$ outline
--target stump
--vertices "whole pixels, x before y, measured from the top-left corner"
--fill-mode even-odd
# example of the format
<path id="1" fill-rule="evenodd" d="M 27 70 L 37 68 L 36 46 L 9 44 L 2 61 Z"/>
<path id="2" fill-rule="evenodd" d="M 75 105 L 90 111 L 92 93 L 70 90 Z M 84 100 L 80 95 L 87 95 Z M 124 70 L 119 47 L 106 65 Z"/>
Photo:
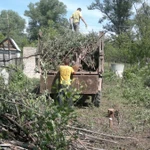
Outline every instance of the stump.
<path id="1" fill-rule="evenodd" d="M 115 110 L 113 108 L 109 108 L 111 109 L 108 109 L 108 113 L 109 121 L 109 127 L 112 128 L 113 128 L 113 122 Z"/>

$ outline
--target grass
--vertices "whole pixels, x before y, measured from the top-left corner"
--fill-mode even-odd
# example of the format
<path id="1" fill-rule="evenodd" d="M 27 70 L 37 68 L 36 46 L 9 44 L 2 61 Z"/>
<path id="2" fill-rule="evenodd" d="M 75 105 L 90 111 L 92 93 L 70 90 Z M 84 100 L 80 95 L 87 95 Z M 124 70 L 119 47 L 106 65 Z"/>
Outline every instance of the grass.
<path id="1" fill-rule="evenodd" d="M 78 115 L 78 123 L 81 127 L 94 131 L 98 133 L 103 133 L 116 136 L 131 137 L 137 138 L 139 140 L 137 141 L 126 139 L 122 140 L 117 138 L 118 144 L 114 145 L 111 143 L 99 143 L 98 147 L 103 148 L 109 150 L 119 150 L 117 149 L 126 150 L 146 150 L 150 149 L 150 142 L 149 144 L 150 136 L 150 109 L 146 109 L 146 108 L 141 106 L 131 105 L 127 100 L 122 97 L 122 79 L 117 78 L 114 74 L 110 73 L 108 69 L 104 75 L 103 82 L 102 97 L 101 104 L 99 108 L 94 107 L 90 105 L 89 107 L 77 108 L 76 111 Z M 118 111 L 118 119 L 116 118 L 114 119 L 113 124 L 114 124 L 112 130 L 109 126 L 108 111 L 109 108 L 113 108 Z"/>

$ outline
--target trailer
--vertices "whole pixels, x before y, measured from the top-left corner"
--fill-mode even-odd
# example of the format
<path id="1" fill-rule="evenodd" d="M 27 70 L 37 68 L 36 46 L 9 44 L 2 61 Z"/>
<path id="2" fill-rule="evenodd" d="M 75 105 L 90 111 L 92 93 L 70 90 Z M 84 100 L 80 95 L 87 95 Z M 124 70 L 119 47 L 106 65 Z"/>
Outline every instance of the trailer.
<path id="1" fill-rule="evenodd" d="M 104 37 L 105 33 L 104 32 L 100 32 L 99 35 L 99 39 L 97 42 L 97 52 L 98 58 L 97 63 L 98 61 L 98 66 L 96 70 L 94 71 L 81 71 L 83 70 L 78 71 L 74 74 L 72 76 L 73 79 L 72 86 L 77 89 L 80 90 L 81 85 L 82 87 L 80 94 L 86 99 L 86 97 L 90 96 L 92 97 L 92 101 L 95 106 L 98 107 L 100 106 L 101 95 L 102 89 L 102 75 L 104 71 Z M 56 90 L 54 90 L 59 88 L 60 87 L 56 87 L 56 85 L 60 86 L 59 85 L 55 83 L 58 81 L 59 77 L 59 75 L 57 71 L 52 71 L 47 73 L 46 78 L 46 80 L 42 73 L 40 79 L 40 93 L 44 93 L 46 89 L 50 94 L 52 94 L 56 93 Z M 87 52 L 83 50 L 82 53 L 76 55 L 76 64 L 82 65 L 82 61 L 80 58 Z M 55 86 L 55 88 L 53 88 L 54 86 Z"/>

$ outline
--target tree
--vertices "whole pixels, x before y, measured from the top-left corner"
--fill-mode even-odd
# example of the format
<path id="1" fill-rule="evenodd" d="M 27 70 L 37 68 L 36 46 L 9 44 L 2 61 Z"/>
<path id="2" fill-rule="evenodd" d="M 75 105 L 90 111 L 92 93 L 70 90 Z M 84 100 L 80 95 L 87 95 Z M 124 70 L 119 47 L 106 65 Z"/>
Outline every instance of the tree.
<path id="1" fill-rule="evenodd" d="M 4 40 L 5 37 L 4 36 L 0 31 L 0 41 Z"/>
<path id="2" fill-rule="evenodd" d="M 149 43 L 150 35 L 150 6 L 146 3 L 144 2 L 139 9 L 136 9 L 136 14 L 134 19 L 133 17 L 134 29 L 133 31 L 127 32 L 122 33 L 114 37 L 112 41 L 112 35 L 111 38 L 107 43 L 106 41 L 105 52 L 107 61 L 117 61 L 126 62 L 132 64 L 140 64 L 141 68 L 146 63 L 149 61 L 150 55 L 150 50 L 149 52 L 150 46 L 150 41 Z"/>
<path id="3" fill-rule="evenodd" d="M 139 34 L 138 36 L 140 39 L 146 37 L 144 36 L 149 36 L 150 28 L 150 6 L 146 3 L 144 2 L 141 7 L 137 10 L 136 11 L 135 21 L 134 19 L 135 23 L 135 27 Z"/>
<path id="4" fill-rule="evenodd" d="M 40 0 L 40 2 L 34 3 L 36 4 L 30 3 L 28 6 L 29 8 L 30 9 L 25 11 L 25 16 L 29 17 L 29 25 L 28 29 L 29 35 L 32 40 L 36 40 L 38 35 L 39 29 L 41 29 L 41 27 L 49 27 L 49 21 L 53 21 L 55 23 L 53 27 L 57 29 L 60 24 L 62 25 L 66 20 L 64 22 L 64 16 L 66 13 L 66 7 L 63 3 L 58 1 L 59 0 Z"/>
<path id="5" fill-rule="evenodd" d="M 24 33 L 25 25 L 25 18 L 24 20 L 21 16 L 20 17 L 18 13 L 11 10 L 2 10 L 0 14 L 0 40 L 2 41 L 4 38 L 9 37 L 13 38 L 19 46 L 21 48 L 28 43 L 27 35 Z"/>
<path id="6" fill-rule="evenodd" d="M 18 15 L 18 13 L 11 10 L 2 10 L 0 14 L 0 29 L 1 33 L 5 36 L 11 36 L 11 38 L 14 34 L 15 33 L 23 33 L 23 32 L 25 28 L 25 21 L 22 17 Z"/>
<path id="7" fill-rule="evenodd" d="M 146 3 L 144 2 L 139 9 L 136 10 L 136 15 L 134 20 L 136 33 L 135 32 L 136 36 L 136 39 L 134 43 L 134 47 L 132 49 L 133 52 L 132 53 L 133 57 L 137 56 L 138 61 L 144 61 L 145 64 L 145 59 L 149 58 L 150 56 L 150 50 L 149 52 L 150 46 L 150 41 L 149 43 L 150 35 L 150 6 Z"/>
<path id="8" fill-rule="evenodd" d="M 121 33 L 126 31 L 126 30 L 130 29 L 130 22 L 131 24 L 130 18 L 132 14 L 131 8 L 132 10 L 133 3 L 140 1 L 138 0 L 103 0 L 103 2 L 100 2 L 100 0 L 95 0 L 88 8 L 90 10 L 92 10 L 96 9 L 102 12 L 103 13 L 103 17 L 99 20 L 99 23 L 101 23 L 105 20 L 109 21 L 108 22 L 104 27 L 107 31 L 115 32 L 117 34 L 121 34 Z"/>

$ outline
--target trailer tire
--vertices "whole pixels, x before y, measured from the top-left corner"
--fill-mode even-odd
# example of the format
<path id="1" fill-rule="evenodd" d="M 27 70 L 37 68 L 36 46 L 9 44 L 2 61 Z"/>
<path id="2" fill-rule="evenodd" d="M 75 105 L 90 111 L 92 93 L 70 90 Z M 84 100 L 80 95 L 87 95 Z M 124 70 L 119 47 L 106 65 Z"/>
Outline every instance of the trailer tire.
<path id="1" fill-rule="evenodd" d="M 101 91 L 98 91 L 97 94 L 94 95 L 92 99 L 93 99 L 93 103 L 95 107 L 99 107 L 100 106 L 101 96 Z"/>

